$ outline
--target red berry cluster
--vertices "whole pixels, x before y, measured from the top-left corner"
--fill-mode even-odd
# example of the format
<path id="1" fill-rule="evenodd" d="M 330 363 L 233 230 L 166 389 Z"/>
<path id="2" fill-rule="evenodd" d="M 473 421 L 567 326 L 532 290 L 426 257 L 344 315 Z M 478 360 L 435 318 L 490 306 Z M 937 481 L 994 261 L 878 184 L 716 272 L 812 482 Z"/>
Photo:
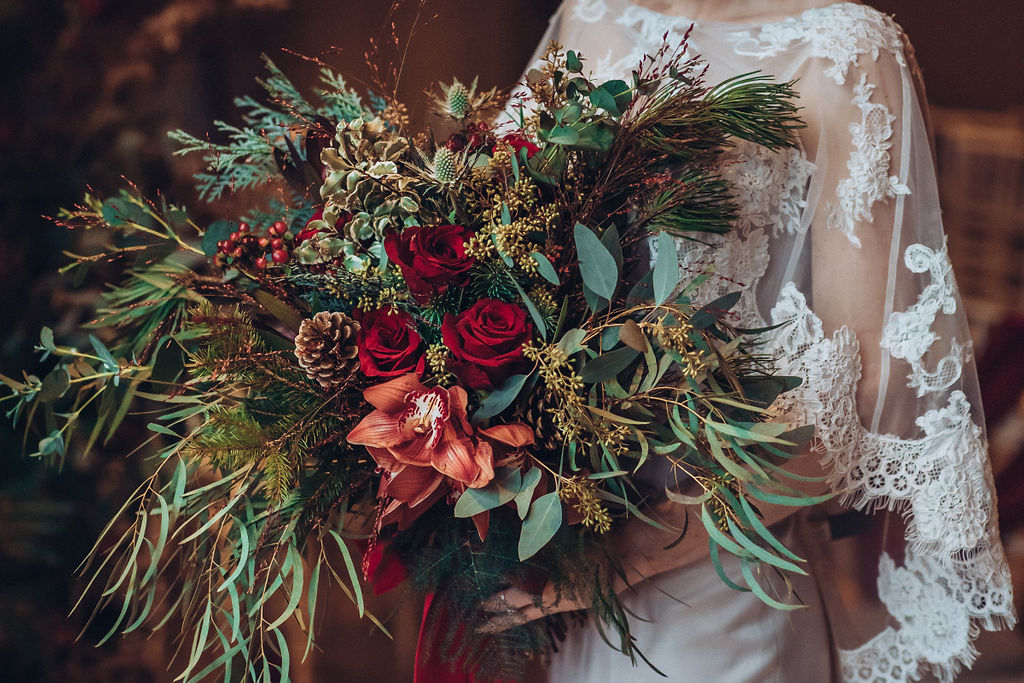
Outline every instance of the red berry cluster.
<path id="1" fill-rule="evenodd" d="M 267 236 L 258 237 L 252 233 L 251 228 L 246 222 L 240 222 L 237 230 L 231 233 L 227 239 L 217 243 L 218 251 L 214 261 L 221 267 L 252 267 L 258 270 L 265 270 L 271 263 L 281 265 L 289 261 L 295 240 L 286 223 L 278 220 L 269 228 Z"/>

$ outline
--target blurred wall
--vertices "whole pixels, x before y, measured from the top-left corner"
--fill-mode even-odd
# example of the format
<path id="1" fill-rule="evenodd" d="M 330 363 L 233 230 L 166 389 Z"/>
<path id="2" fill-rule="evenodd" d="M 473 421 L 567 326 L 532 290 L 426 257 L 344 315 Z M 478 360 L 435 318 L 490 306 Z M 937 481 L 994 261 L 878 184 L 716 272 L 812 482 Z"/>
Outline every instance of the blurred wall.
<path id="1" fill-rule="evenodd" d="M 879 0 L 867 3 L 894 16 L 907 33 L 915 47 L 925 78 L 929 99 L 933 105 L 985 109 L 1000 109 L 1024 105 L 1024 10 L 1019 0 L 989 0 L 985 2 L 968 2 L 960 0 Z"/>

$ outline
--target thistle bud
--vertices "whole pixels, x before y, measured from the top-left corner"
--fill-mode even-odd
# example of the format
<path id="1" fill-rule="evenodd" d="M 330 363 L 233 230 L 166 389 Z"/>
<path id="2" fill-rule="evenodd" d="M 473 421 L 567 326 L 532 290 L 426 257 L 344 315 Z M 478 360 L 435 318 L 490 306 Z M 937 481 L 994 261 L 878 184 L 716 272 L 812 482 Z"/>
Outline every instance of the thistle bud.
<path id="1" fill-rule="evenodd" d="M 466 117 L 470 109 L 470 93 L 466 86 L 456 80 L 447 90 L 447 109 L 450 116 L 456 119 L 462 119 Z"/>
<path id="2" fill-rule="evenodd" d="M 433 161 L 435 179 L 440 183 L 445 184 L 453 182 L 457 176 L 457 169 L 456 156 L 451 150 L 443 146 L 437 149 Z"/>

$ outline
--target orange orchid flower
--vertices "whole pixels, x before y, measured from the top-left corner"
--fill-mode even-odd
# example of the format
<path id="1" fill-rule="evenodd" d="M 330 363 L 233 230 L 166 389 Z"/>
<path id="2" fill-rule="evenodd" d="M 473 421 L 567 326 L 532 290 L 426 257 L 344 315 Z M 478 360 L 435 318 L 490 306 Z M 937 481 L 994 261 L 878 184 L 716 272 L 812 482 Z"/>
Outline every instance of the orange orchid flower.
<path id="1" fill-rule="evenodd" d="M 426 388 L 415 374 L 407 374 L 366 389 L 363 396 L 375 408 L 347 436 L 348 443 L 364 446 L 384 472 L 378 496 L 391 499 L 384 512 L 386 522 L 395 519 L 402 525 L 408 524 L 417 514 L 410 515 L 411 508 L 419 508 L 416 513 L 423 511 L 439 498 L 447 488 L 440 485 L 446 481 L 451 489 L 481 488 L 493 480 L 495 451 L 504 460 L 512 453 L 534 442 L 532 430 L 524 424 L 499 425 L 477 431 L 470 425 L 467 415 L 468 394 L 461 386 Z"/>
<path id="2" fill-rule="evenodd" d="M 468 421 L 466 410 L 468 397 L 464 389 L 458 386 L 447 389 L 439 387 L 429 388 L 423 385 L 415 374 L 407 374 L 364 390 L 364 397 L 375 409 L 348 434 L 347 442 L 365 446 L 380 467 L 387 472 L 386 483 L 388 496 L 415 506 L 424 501 L 440 484 L 445 477 L 469 487 L 483 487 L 494 477 L 492 448 L 488 441 L 472 439 L 473 430 Z"/>

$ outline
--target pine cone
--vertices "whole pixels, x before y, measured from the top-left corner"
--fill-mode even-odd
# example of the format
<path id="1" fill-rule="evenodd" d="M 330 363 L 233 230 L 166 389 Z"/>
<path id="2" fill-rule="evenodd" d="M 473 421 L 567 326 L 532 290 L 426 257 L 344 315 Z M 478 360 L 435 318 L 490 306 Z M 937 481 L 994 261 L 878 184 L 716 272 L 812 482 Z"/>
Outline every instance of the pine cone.
<path id="1" fill-rule="evenodd" d="M 534 432 L 536 447 L 547 451 L 560 451 L 563 446 L 561 435 L 556 427 L 553 414 L 549 408 L 553 407 L 542 390 L 531 395 L 526 406 L 522 411 L 521 420 L 532 428 Z"/>
<path id="2" fill-rule="evenodd" d="M 298 334 L 295 339 L 295 354 L 299 363 L 310 379 L 316 380 L 323 388 L 331 388 L 345 383 L 358 364 L 356 337 L 361 325 L 341 312 L 318 312 L 313 318 L 302 321 Z"/>

